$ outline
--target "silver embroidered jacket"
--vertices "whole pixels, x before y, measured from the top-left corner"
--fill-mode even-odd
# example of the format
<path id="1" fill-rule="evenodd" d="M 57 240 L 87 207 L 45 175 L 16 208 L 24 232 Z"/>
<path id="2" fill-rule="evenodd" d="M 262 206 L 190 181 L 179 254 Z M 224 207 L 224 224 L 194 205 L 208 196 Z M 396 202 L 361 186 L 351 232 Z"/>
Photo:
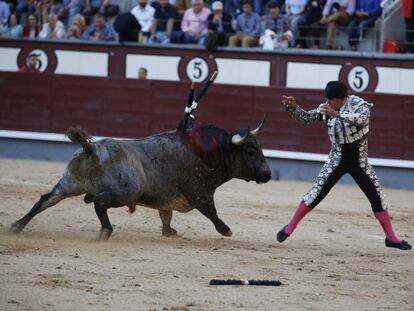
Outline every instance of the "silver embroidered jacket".
<path id="1" fill-rule="evenodd" d="M 340 117 L 331 117 L 327 118 L 328 134 L 332 143 L 342 144 L 351 143 L 360 139 L 367 135 L 369 131 L 369 126 L 370 108 L 374 105 L 357 96 L 351 95 L 347 97 L 346 103 L 339 109 Z M 318 108 L 308 111 L 304 110 L 298 106 L 297 108 L 290 108 L 289 111 L 293 118 L 305 124 L 316 122 L 321 120 L 321 115 Z"/>

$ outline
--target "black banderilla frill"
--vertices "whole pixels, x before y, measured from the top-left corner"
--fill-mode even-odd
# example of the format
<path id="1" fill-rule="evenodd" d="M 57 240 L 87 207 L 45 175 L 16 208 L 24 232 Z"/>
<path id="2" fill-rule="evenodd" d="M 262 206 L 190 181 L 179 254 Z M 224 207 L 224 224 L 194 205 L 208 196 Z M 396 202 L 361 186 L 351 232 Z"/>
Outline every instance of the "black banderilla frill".
<path id="1" fill-rule="evenodd" d="M 183 122 L 181 129 L 183 133 L 185 133 L 187 129 L 192 111 L 194 111 L 197 107 L 200 101 L 207 91 L 209 87 L 214 81 L 217 75 L 217 71 L 215 71 L 211 77 L 206 81 L 202 89 L 198 95 L 194 98 L 194 83 L 192 82 L 185 111 Z"/>

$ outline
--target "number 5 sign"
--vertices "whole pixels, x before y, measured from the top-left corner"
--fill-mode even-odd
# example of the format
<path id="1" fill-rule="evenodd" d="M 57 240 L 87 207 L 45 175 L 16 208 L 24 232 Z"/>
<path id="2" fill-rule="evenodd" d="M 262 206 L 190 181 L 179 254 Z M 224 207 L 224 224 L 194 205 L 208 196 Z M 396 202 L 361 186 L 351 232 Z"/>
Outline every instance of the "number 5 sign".
<path id="1" fill-rule="evenodd" d="M 362 92 L 366 90 L 369 84 L 370 80 L 369 72 L 368 71 L 365 67 L 361 66 L 355 66 L 349 71 L 348 76 L 348 84 L 352 90 L 358 92 Z"/>
<path id="2" fill-rule="evenodd" d="M 204 59 L 197 57 L 192 59 L 187 63 L 186 70 L 186 72 L 189 79 L 196 82 L 200 82 L 205 80 L 208 77 L 209 73 L 209 67 L 207 63 Z"/>

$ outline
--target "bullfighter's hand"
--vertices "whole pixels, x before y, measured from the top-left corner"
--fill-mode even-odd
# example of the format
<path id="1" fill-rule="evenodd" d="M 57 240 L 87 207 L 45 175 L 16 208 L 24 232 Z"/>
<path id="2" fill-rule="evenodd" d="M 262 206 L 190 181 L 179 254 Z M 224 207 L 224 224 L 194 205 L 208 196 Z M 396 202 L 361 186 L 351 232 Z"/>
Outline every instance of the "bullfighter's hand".
<path id="1" fill-rule="evenodd" d="M 287 96 L 283 95 L 282 98 L 282 104 L 287 108 L 296 108 L 298 106 L 296 102 L 294 97 L 292 96 Z"/>
<path id="2" fill-rule="evenodd" d="M 335 110 L 326 102 L 322 104 L 319 107 L 320 112 L 325 115 L 332 116 L 330 117 L 335 117 L 339 116 L 339 113 Z"/>

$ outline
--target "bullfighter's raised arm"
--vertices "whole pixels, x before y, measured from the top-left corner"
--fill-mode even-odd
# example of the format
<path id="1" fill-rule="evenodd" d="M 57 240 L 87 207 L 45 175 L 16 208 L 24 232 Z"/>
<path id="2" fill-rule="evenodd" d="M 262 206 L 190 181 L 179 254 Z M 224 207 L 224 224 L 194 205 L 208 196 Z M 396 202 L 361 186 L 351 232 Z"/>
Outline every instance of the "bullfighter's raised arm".
<path id="1" fill-rule="evenodd" d="M 282 98 L 282 103 L 293 118 L 302 123 L 307 124 L 313 123 L 317 121 L 321 121 L 321 115 L 318 109 L 314 109 L 307 111 L 306 111 L 299 106 L 296 102 L 295 98 L 292 96 L 287 96 L 283 95 Z"/>

